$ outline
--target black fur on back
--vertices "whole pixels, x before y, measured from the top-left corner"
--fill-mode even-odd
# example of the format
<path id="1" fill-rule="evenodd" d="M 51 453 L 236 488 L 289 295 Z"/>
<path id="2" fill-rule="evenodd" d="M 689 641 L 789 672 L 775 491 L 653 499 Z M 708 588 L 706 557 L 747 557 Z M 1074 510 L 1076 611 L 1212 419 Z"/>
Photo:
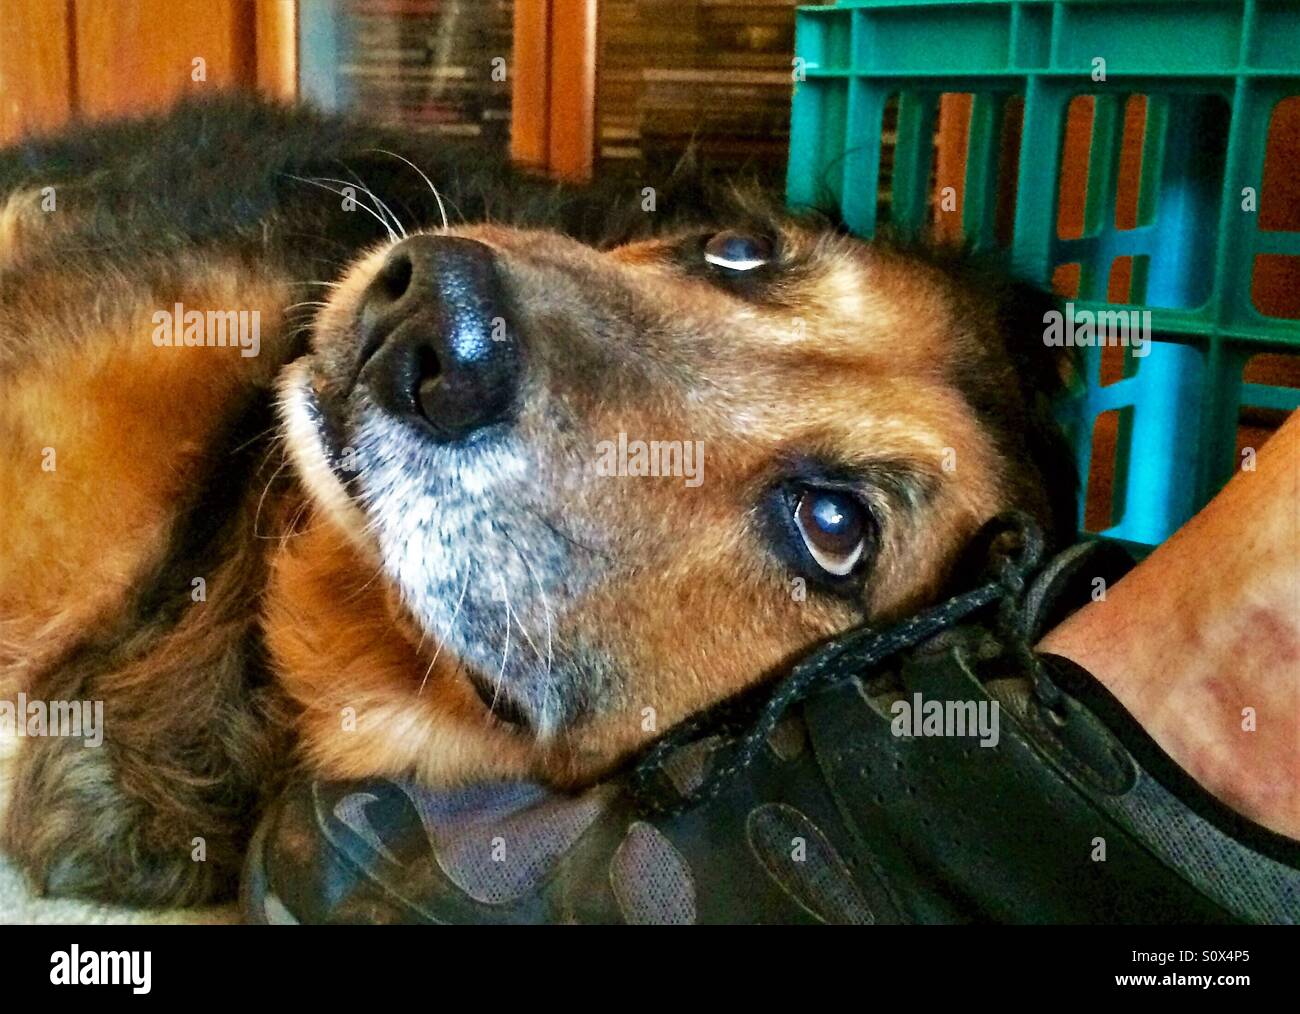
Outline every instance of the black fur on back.
<path id="1" fill-rule="evenodd" d="M 418 166 L 437 186 L 452 224 L 492 220 L 515 226 L 557 229 L 598 246 L 620 241 L 664 225 L 674 212 L 661 204 L 654 216 L 639 210 L 640 186 L 631 183 L 599 188 L 564 186 L 508 167 L 498 149 L 324 116 L 303 107 L 289 107 L 249 98 L 229 96 L 185 101 L 166 115 L 87 126 L 46 139 L 37 138 L 0 151 L 0 197 L 19 189 L 55 186 L 60 208 L 74 211 L 85 223 L 62 241 L 62 252 L 85 250 L 85 239 L 94 238 L 94 254 L 130 261 L 203 245 L 279 258 L 315 278 L 335 275 L 357 251 L 387 236 L 383 225 L 363 210 L 343 211 L 343 197 L 328 190 L 354 184 L 358 201 L 370 205 L 366 187 L 380 197 L 408 230 L 437 226 L 441 220 L 437 199 L 413 167 L 387 152 L 394 152 Z"/>

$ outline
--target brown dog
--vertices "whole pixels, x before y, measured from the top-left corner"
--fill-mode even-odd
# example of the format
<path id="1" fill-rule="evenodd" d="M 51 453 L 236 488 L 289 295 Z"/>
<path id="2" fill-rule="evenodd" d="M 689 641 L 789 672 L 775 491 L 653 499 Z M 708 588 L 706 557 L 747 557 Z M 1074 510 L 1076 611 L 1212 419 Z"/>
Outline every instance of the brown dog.
<path id="1" fill-rule="evenodd" d="M 969 536 L 995 512 L 1019 506 L 1064 531 L 1073 526 L 1073 476 L 1044 408 L 1059 370 L 1041 340 L 1044 298 L 737 198 L 669 184 L 647 212 L 638 186 L 614 213 L 608 196 L 567 194 L 487 171 L 464 155 L 291 112 L 229 102 L 184 108 L 166 120 L 94 129 L 0 156 L 0 572 L 0 701 L 103 702 L 102 747 L 68 735 L 11 735 L 13 790 L 3 840 L 41 888 L 150 902 L 196 900 L 230 890 L 258 806 L 296 762 L 316 777 L 414 776 L 431 781 L 528 776 L 572 786 L 599 776 L 679 720 L 775 673 L 814 643 L 862 622 L 907 613 L 941 593 Z M 438 200 L 409 163 L 426 170 L 469 224 L 436 228 Z"/>

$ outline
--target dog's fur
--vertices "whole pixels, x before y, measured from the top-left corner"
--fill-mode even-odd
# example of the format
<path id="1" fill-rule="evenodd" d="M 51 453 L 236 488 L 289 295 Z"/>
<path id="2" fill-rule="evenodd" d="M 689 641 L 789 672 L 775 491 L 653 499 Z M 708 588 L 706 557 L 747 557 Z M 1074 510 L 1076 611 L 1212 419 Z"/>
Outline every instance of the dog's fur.
<path id="1" fill-rule="evenodd" d="M 572 786 L 601 775 L 671 724 L 774 673 L 818 641 L 863 621 L 901 615 L 942 593 L 966 539 L 998 510 L 1020 506 L 1063 533 L 1073 528 L 1073 475 L 1044 408 L 1060 373 L 1040 338 L 1046 296 L 935 258 L 850 238 L 825 220 L 793 216 L 685 173 L 657 184 L 655 211 L 643 211 L 640 185 L 616 194 L 563 190 L 498 169 L 484 154 L 233 99 L 185 106 L 163 119 L 88 128 L 0 153 L 0 699 L 103 700 L 106 742 L 97 750 L 65 737 L 21 740 L 2 842 L 40 889 L 144 902 L 190 902 L 230 892 L 259 806 L 295 768 L 320 777 L 413 776 L 434 781 L 526 775 Z M 347 379 L 357 355 L 356 304 L 391 245 L 378 218 L 397 217 L 409 231 L 439 227 L 438 199 L 406 159 L 435 181 L 461 235 L 491 246 L 516 308 L 528 368 L 516 419 L 488 438 L 439 446 L 374 407 Z M 827 581 L 791 540 L 785 489 L 805 482 L 851 489 L 871 508 L 877 527 L 868 559 L 855 578 Z M 153 345 L 153 312 L 184 306 L 261 311 L 261 353 Z M 704 441 L 704 480 L 599 477 L 591 469 L 597 443 L 629 439 Z M 780 236 L 780 259 L 757 279 L 726 280 L 700 260 L 702 236 L 740 226 Z M 375 216 L 332 193 L 350 184 Z"/>

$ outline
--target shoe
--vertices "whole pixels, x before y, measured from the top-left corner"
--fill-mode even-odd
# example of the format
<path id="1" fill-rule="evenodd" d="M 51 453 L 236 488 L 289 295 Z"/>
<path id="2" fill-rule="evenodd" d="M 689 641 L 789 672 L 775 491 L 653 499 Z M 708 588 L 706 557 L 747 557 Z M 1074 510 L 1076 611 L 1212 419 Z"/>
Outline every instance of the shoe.
<path id="1" fill-rule="evenodd" d="M 1254 824 L 1218 802 L 1182 771 L 1091 675 L 1067 659 L 1030 652 L 1039 635 L 1087 601 L 1094 577 L 1117 581 L 1133 560 L 1112 543 L 1074 545 L 1039 570 L 1034 560 L 1004 570 L 999 580 L 885 632 L 859 631 L 818 650 L 759 700 L 725 708 L 670 734 L 634 768 L 576 796 L 525 783 L 499 783 L 446 791 L 390 780 L 296 784 L 264 817 L 250 851 L 241 898 L 247 920 L 264 923 L 1220 923 L 1300 921 L 1300 844 Z"/>

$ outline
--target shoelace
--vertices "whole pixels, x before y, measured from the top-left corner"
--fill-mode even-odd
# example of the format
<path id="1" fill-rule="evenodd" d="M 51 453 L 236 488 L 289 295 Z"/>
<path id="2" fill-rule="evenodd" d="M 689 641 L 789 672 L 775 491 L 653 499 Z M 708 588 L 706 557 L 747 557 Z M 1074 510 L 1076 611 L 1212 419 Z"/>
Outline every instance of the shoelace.
<path id="1" fill-rule="evenodd" d="M 873 667 L 951 627 L 995 602 L 1000 604 L 997 627 L 1034 675 L 1039 669 L 1024 636 L 1021 606 L 1028 577 L 1037 569 L 1045 542 L 1040 527 L 1028 515 L 1014 510 L 994 517 L 976 537 L 990 544 L 990 580 L 887 628 L 861 627 L 823 645 L 812 656 L 797 664 L 768 694 L 738 740 L 728 763 L 716 767 L 700 784 L 684 794 L 673 787 L 663 766 L 671 754 L 705 735 L 734 728 L 733 705 L 725 705 L 679 724 L 654 743 L 630 773 L 630 788 L 641 812 L 652 816 L 670 817 L 714 798 L 731 779 L 754 761 L 788 708 L 812 693 L 868 673 Z M 1035 692 L 1060 693 L 1045 680 L 1034 678 Z M 1014 545 L 1008 549 L 997 549 L 999 539 L 1009 536 Z"/>

